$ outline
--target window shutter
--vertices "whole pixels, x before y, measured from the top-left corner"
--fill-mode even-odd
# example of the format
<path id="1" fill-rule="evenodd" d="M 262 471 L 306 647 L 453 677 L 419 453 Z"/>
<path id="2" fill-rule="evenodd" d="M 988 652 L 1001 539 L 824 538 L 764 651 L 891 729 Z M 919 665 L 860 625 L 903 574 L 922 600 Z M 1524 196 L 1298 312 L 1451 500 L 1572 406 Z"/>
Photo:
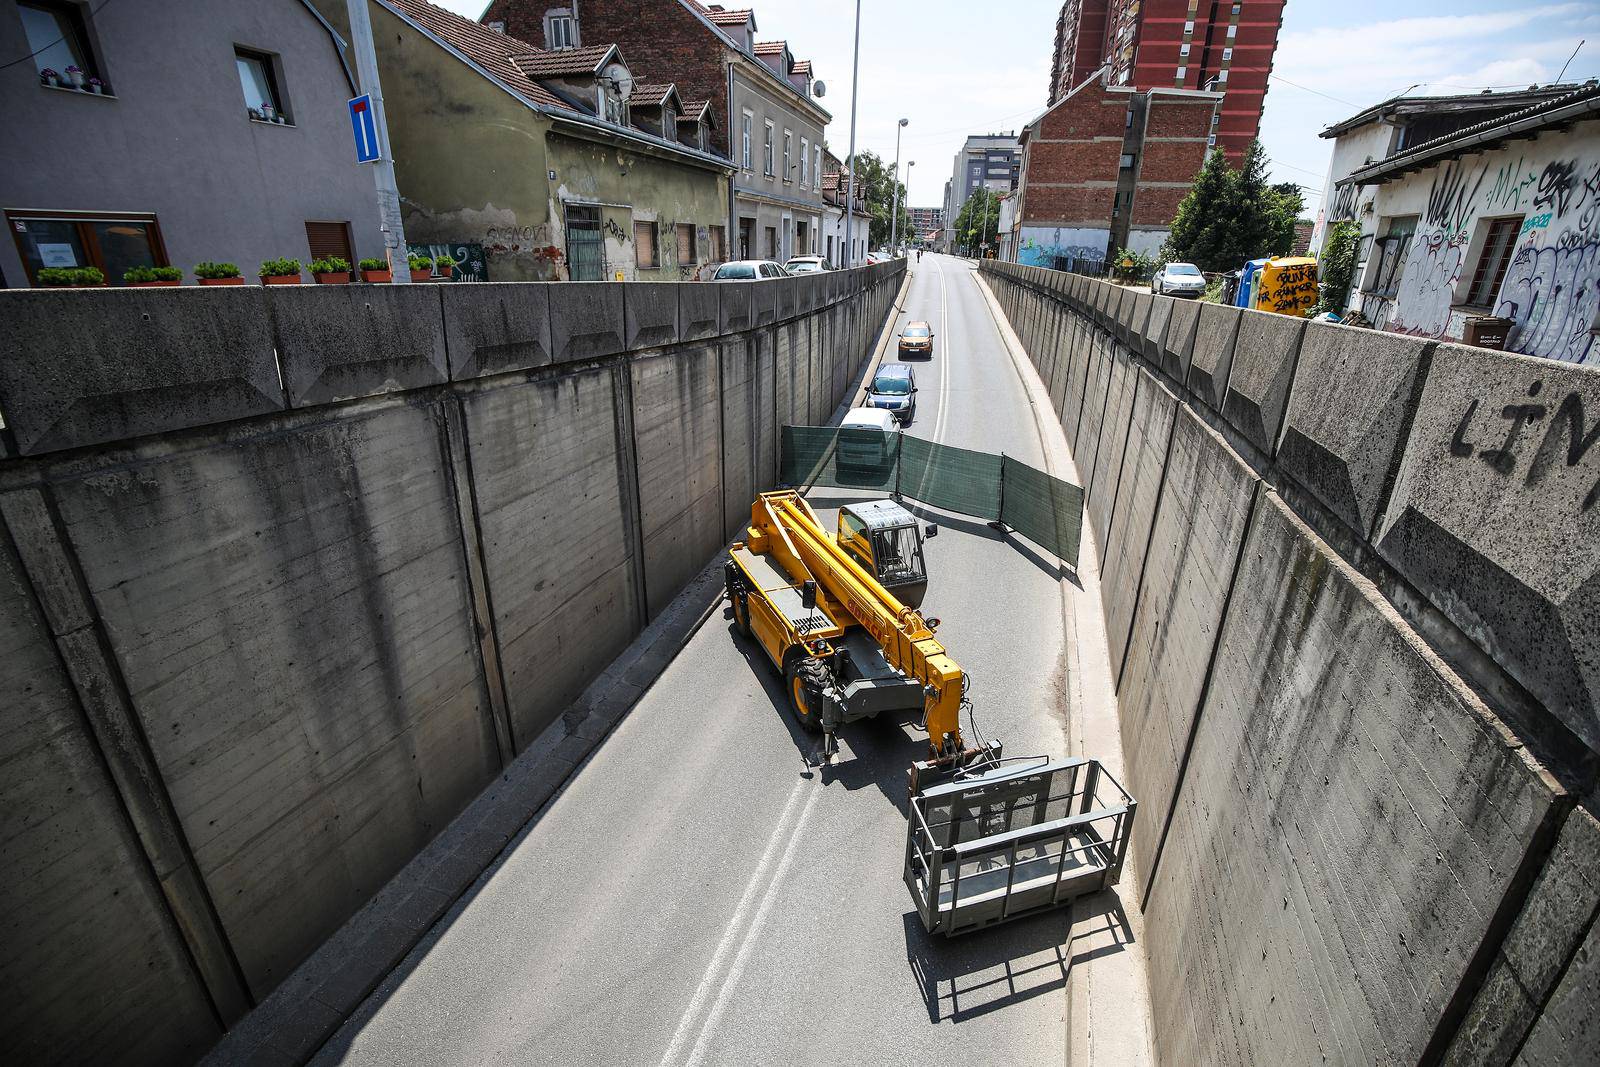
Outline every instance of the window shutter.
<path id="1" fill-rule="evenodd" d="M 695 230 L 692 224 L 679 223 L 676 228 L 678 265 L 683 266 L 693 266 L 695 262 Z"/>
<path id="2" fill-rule="evenodd" d="M 312 260 L 336 257 L 341 258 L 353 264 L 355 262 L 350 245 L 348 223 L 344 222 L 319 222 L 307 221 L 305 224 L 309 248 Z"/>
<path id="3" fill-rule="evenodd" d="M 636 266 L 643 268 L 653 268 L 658 265 L 656 241 L 655 223 L 635 221 L 634 226 L 634 236 L 636 251 Z"/>

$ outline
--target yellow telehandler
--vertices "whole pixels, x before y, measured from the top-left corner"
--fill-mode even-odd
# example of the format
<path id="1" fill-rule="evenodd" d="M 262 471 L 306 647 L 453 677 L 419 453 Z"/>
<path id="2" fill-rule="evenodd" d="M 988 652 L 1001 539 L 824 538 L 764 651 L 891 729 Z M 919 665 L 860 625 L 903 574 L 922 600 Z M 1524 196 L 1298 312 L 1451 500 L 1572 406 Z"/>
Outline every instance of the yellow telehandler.
<path id="1" fill-rule="evenodd" d="M 756 641 L 783 675 L 788 702 L 803 727 L 823 735 L 822 758 L 828 761 L 837 751 L 836 733 L 844 723 L 888 712 L 920 710 L 929 745 L 928 757 L 910 767 L 905 880 L 928 932 L 959 933 L 1061 904 L 1117 883 L 1126 852 L 1135 803 L 1095 759 L 1004 758 L 998 740 L 968 747 L 961 734 L 960 713 L 966 703 L 967 678 L 933 634 L 939 622 L 919 612 L 927 586 L 923 531 L 914 515 L 892 499 L 841 505 L 836 533 L 827 530 L 807 501 L 795 490 L 761 493 L 753 504 L 746 540 L 734 543 L 725 566 L 725 587 L 737 631 Z"/>

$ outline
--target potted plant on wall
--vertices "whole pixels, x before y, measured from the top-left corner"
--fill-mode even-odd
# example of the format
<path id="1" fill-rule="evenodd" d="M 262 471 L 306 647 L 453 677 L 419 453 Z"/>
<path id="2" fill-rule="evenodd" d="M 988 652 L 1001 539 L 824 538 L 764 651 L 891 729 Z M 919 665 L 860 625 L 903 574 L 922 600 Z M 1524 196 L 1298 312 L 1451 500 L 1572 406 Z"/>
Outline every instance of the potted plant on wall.
<path id="1" fill-rule="evenodd" d="M 87 90 L 93 94 L 104 95 L 104 84 L 98 77 L 92 77 L 88 79 Z"/>
<path id="2" fill-rule="evenodd" d="M 340 257 L 329 257 L 313 261 L 310 268 L 317 284 L 347 284 L 350 279 L 350 265 L 348 261 Z"/>
<path id="3" fill-rule="evenodd" d="M 179 268 L 167 266 L 158 267 L 150 266 L 136 266 L 123 271 L 123 282 L 131 287 L 167 287 L 180 285 L 182 280 L 182 272 Z"/>
<path id="4" fill-rule="evenodd" d="M 441 255 L 433 258 L 433 265 L 436 267 L 441 278 L 449 279 L 452 275 L 455 262 L 452 256 L 446 255 Z"/>
<path id="5" fill-rule="evenodd" d="M 39 285 L 47 287 L 100 287 L 104 285 L 104 274 L 96 267 L 78 267 L 76 268 L 41 268 L 37 273 L 36 278 Z"/>
<path id="6" fill-rule="evenodd" d="M 359 267 L 363 283 L 387 283 L 392 282 L 392 272 L 386 260 L 373 258 L 362 258 L 359 262 Z"/>
<path id="7" fill-rule="evenodd" d="M 206 261 L 196 264 L 194 272 L 201 286 L 228 285 L 241 285 L 245 283 L 236 264 Z"/>
<path id="8" fill-rule="evenodd" d="M 412 282 L 418 282 L 429 281 L 432 271 L 433 259 L 426 255 L 410 254 L 407 259 Z"/>
<path id="9" fill-rule="evenodd" d="M 264 261 L 261 265 L 259 275 L 263 285 L 301 284 L 301 275 L 302 263 L 296 259 L 280 258 Z"/>
<path id="10" fill-rule="evenodd" d="M 40 73 L 41 84 L 52 87 L 59 87 L 61 83 L 61 75 L 52 68 L 44 68 Z M 55 269 L 64 269 L 62 268 L 52 268 Z"/>
<path id="11" fill-rule="evenodd" d="M 69 65 L 65 70 L 65 79 L 68 85 L 72 88 L 80 90 L 84 89 L 86 84 L 86 76 L 82 70 L 77 65 Z"/>

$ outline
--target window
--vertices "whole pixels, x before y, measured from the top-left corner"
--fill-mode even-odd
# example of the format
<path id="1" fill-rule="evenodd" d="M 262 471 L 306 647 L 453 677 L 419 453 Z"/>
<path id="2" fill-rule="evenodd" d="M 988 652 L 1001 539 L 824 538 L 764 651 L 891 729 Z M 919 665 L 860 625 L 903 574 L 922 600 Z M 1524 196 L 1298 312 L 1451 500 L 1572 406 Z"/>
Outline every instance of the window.
<path id="1" fill-rule="evenodd" d="M 1231 42 L 1236 37 L 1237 29 L 1237 25 L 1230 25 L 1227 29 L 1227 39 Z"/>
<path id="2" fill-rule="evenodd" d="M 751 169 L 751 139 L 752 113 L 744 110 L 742 120 L 742 168 L 747 171 Z"/>
<path id="3" fill-rule="evenodd" d="M 597 85 L 598 108 L 596 113 L 606 121 L 618 125 L 626 125 L 625 103 L 619 93 L 607 91 L 606 83 L 602 82 Z"/>
<path id="4" fill-rule="evenodd" d="M 565 209 L 568 274 L 571 281 L 601 281 L 604 266 L 604 258 L 599 210 L 596 206 L 568 204 Z"/>
<path id="5" fill-rule="evenodd" d="M 786 129 L 783 133 L 783 154 L 782 158 L 783 166 L 782 178 L 785 183 L 789 183 L 793 181 L 792 173 L 793 169 L 792 158 L 792 133 Z"/>
<path id="6" fill-rule="evenodd" d="M 1207 142 L 1208 147 L 1214 147 L 1217 140 L 1217 136 L 1214 132 L 1208 135 Z"/>
<path id="7" fill-rule="evenodd" d="M 727 255 L 725 226 L 720 225 L 708 226 L 709 248 L 708 250 L 711 262 L 719 262 L 726 260 Z"/>
<path id="8" fill-rule="evenodd" d="M 1187 34 L 1192 34 L 1195 28 L 1195 23 L 1193 19 L 1185 21 L 1183 33 Z"/>
<path id="9" fill-rule="evenodd" d="M 577 26 L 570 7 L 553 8 L 546 12 L 545 25 L 547 48 L 554 50 L 571 49 L 579 46 Z"/>
<path id="10" fill-rule="evenodd" d="M 65 81 L 68 67 L 77 67 L 86 79 L 98 76 L 98 68 L 89 47 L 87 30 L 80 5 L 50 0 L 24 0 L 17 5 L 29 49 L 38 72 L 53 70 Z"/>
<path id="11" fill-rule="evenodd" d="M 1130 153 L 1123 153 L 1120 158 L 1119 165 L 1119 169 L 1131 169 L 1134 165 L 1134 155 Z"/>
<path id="12" fill-rule="evenodd" d="M 764 228 L 765 244 L 765 258 L 769 260 L 776 259 L 778 254 L 777 231 L 775 227 L 768 226 Z"/>
<path id="13" fill-rule="evenodd" d="M 305 225 L 311 261 L 337 257 L 355 265 L 356 259 L 352 252 L 348 221 L 307 221 Z"/>
<path id="14" fill-rule="evenodd" d="M 657 243 L 657 224 L 653 221 L 641 221 L 635 220 L 633 225 L 636 260 L 636 267 L 652 269 L 659 267 Z"/>
<path id="15" fill-rule="evenodd" d="M 1186 58 L 1190 55 L 1191 45 L 1187 43 L 1185 43 L 1180 46 L 1180 57 Z"/>
<path id="16" fill-rule="evenodd" d="M 822 147 L 820 144 L 813 147 L 813 172 L 817 183 L 820 188 L 823 172 L 822 153 Z"/>
<path id="17" fill-rule="evenodd" d="M 675 109 L 666 105 L 663 109 L 662 128 L 662 135 L 667 139 L 672 140 L 676 139 L 677 121 L 677 115 Z"/>
<path id="18" fill-rule="evenodd" d="M 764 129 L 764 167 L 763 172 L 765 176 L 770 178 L 774 176 L 774 125 L 770 122 L 766 122 Z"/>
<path id="19" fill-rule="evenodd" d="M 1187 73 L 1187 69 L 1186 65 L 1180 65 L 1176 71 L 1176 79 L 1178 82 L 1182 82 L 1186 79 Z"/>
<path id="20" fill-rule="evenodd" d="M 809 165 L 810 151 L 809 140 L 802 137 L 800 155 L 800 184 L 804 187 L 808 185 L 810 180 L 810 169 Z"/>
<path id="21" fill-rule="evenodd" d="M 1522 216 L 1492 220 L 1467 296 L 1466 303 L 1476 307 L 1491 307 L 1513 256 L 1515 243 L 1523 220 Z"/>
<path id="22" fill-rule="evenodd" d="M 236 63 L 248 116 L 259 121 L 274 122 L 281 118 L 284 124 L 292 124 L 292 120 L 285 107 L 276 74 L 274 57 L 267 54 L 236 48 Z"/>
<path id="23" fill-rule="evenodd" d="M 1393 219 L 1385 236 L 1377 242 L 1379 257 L 1377 271 L 1371 291 L 1384 297 L 1393 297 L 1403 272 L 1417 217 Z"/>
<path id="24" fill-rule="evenodd" d="M 1232 51 L 1232 47 L 1224 47 L 1222 54 L 1222 58 L 1225 63 L 1231 61 Z"/>
<path id="25" fill-rule="evenodd" d="M 53 216 L 41 214 L 15 214 L 7 212 L 6 221 L 16 245 L 30 284 L 37 284 L 37 270 L 48 267 L 95 267 L 101 270 L 109 285 L 122 285 L 122 273 L 131 267 L 169 265 L 155 216 L 146 215 L 123 215 L 115 213 L 87 213 L 71 216 Z"/>
<path id="26" fill-rule="evenodd" d="M 1228 70 L 1225 67 L 1218 72 L 1215 80 L 1220 83 L 1226 83 L 1228 76 Z"/>
<path id="27" fill-rule="evenodd" d="M 695 238 L 695 227 L 691 224 L 679 222 L 676 227 L 677 261 L 679 266 L 693 266 L 696 261 Z"/>

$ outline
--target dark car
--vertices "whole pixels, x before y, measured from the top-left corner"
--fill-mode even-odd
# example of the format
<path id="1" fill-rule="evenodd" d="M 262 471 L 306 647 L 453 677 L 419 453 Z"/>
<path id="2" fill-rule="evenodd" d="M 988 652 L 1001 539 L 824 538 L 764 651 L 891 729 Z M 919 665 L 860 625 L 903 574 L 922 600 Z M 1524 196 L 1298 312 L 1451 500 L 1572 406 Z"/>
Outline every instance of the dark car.
<path id="1" fill-rule="evenodd" d="M 905 328 L 899 337 L 898 350 L 901 357 L 916 356 L 931 359 L 933 352 L 932 346 L 933 336 L 930 325 L 924 321 L 911 321 Z"/>
<path id="2" fill-rule="evenodd" d="M 917 389 L 912 367 L 902 363 L 887 363 L 881 365 L 868 388 L 864 406 L 888 411 L 903 424 L 909 424 L 914 417 Z"/>

